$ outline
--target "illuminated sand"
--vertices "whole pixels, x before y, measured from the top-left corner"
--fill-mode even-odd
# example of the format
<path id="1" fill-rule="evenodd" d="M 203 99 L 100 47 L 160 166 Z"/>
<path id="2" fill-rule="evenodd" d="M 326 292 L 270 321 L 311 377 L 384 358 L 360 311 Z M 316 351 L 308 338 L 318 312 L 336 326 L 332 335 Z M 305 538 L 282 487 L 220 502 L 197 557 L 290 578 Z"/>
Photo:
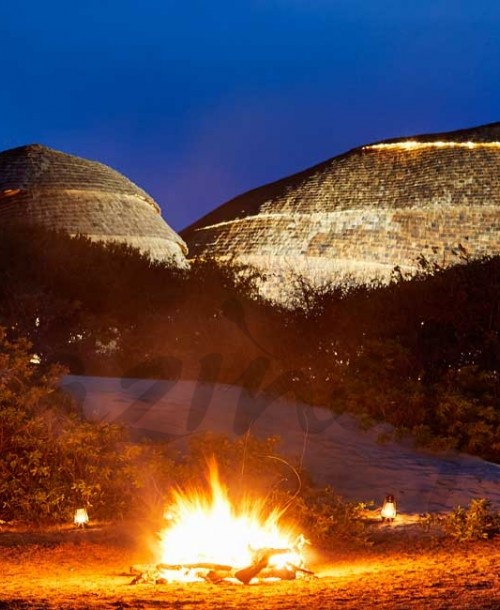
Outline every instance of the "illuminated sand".
<path id="1" fill-rule="evenodd" d="M 269 583 L 246 586 L 228 583 L 213 585 L 206 583 L 177 583 L 165 585 L 146 584 L 130 586 L 129 563 L 143 558 L 126 541 L 123 529 L 110 528 L 106 531 L 77 532 L 79 540 L 49 537 L 20 535 L 8 537 L 0 534 L 0 565 L 3 577 L 0 608 L 51 610 L 108 610 L 112 608 L 171 609 L 220 609 L 253 608 L 275 610 L 344 608 L 350 610 L 365 608 L 436 610 L 449 609 L 468 609 L 497 610 L 500 604 L 500 578 L 498 571 L 500 556 L 500 542 L 468 544 L 450 548 L 418 547 L 414 540 L 401 545 L 389 543 L 356 552 L 338 549 L 322 556 L 322 563 L 313 565 L 319 579 Z"/>

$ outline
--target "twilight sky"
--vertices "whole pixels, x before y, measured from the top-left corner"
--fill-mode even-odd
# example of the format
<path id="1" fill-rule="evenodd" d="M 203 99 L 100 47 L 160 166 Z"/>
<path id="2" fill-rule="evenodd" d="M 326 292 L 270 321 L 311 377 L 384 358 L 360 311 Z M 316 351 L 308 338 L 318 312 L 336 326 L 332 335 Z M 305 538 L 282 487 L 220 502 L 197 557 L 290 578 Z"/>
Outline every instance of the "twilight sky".
<path id="1" fill-rule="evenodd" d="M 308 167 L 358 145 L 390 137 L 461 128 L 500 120 L 500 0 L 81 0 L 0 0 L 0 150 L 35 142 L 107 164 L 122 172 L 156 198 L 168 223 L 178 231 L 234 195 Z"/>

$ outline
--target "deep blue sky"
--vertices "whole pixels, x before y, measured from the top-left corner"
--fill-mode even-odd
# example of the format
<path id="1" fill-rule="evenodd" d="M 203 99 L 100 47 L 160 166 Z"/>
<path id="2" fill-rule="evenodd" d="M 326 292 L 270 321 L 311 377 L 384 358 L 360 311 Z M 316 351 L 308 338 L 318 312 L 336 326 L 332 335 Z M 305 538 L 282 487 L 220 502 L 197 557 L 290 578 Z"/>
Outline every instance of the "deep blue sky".
<path id="1" fill-rule="evenodd" d="M 500 120 L 500 1 L 490 0 L 84 0 L 80 2 L 52 0 L 0 0 L 0 150 L 34 142 L 109 164 L 131 178 L 157 200 L 168 223 L 179 231 L 203 214 L 241 192 L 305 168 L 361 144 L 388 137 L 460 128 Z"/>

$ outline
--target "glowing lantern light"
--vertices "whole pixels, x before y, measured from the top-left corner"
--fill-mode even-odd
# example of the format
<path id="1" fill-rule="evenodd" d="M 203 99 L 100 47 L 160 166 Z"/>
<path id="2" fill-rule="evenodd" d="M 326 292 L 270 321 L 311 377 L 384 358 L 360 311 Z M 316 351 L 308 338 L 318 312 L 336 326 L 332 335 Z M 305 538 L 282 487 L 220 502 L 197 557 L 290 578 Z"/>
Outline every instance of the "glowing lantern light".
<path id="1" fill-rule="evenodd" d="M 78 508 L 75 510 L 74 517 L 74 523 L 79 527 L 84 527 L 89 521 L 89 519 L 87 511 L 85 508 Z"/>
<path id="2" fill-rule="evenodd" d="M 381 516 L 383 521 L 386 520 L 390 522 L 394 521 L 397 513 L 395 497 L 392 495 L 388 495 L 384 500 L 381 511 Z"/>

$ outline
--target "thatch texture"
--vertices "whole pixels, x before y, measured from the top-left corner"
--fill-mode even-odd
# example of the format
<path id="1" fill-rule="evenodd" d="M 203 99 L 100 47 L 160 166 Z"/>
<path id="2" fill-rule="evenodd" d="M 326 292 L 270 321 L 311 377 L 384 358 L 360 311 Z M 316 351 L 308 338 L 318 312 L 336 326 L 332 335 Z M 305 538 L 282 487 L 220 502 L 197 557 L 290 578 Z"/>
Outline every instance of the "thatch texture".
<path id="1" fill-rule="evenodd" d="M 185 264 L 186 245 L 161 217 L 159 207 L 151 197 L 120 173 L 103 164 L 63 153 L 40 145 L 31 145 L 0 152 L 0 223 L 15 222 L 61 230 L 73 235 L 81 234 L 97 241 L 112 241 L 130 244 L 155 260 L 172 260 L 178 264 Z"/>
<path id="2" fill-rule="evenodd" d="M 354 281 L 387 280 L 396 266 L 403 271 L 414 272 L 420 256 L 444 266 L 458 262 L 457 253 L 466 251 L 470 257 L 500 253 L 500 122 L 468 130 L 387 141 L 391 146 L 369 145 L 355 149 L 302 172 L 246 193 L 224 204 L 182 232 L 192 257 L 215 256 L 251 264 L 267 274 L 277 274 L 281 281 L 288 272 L 303 274 L 314 282 L 351 276 Z"/>

